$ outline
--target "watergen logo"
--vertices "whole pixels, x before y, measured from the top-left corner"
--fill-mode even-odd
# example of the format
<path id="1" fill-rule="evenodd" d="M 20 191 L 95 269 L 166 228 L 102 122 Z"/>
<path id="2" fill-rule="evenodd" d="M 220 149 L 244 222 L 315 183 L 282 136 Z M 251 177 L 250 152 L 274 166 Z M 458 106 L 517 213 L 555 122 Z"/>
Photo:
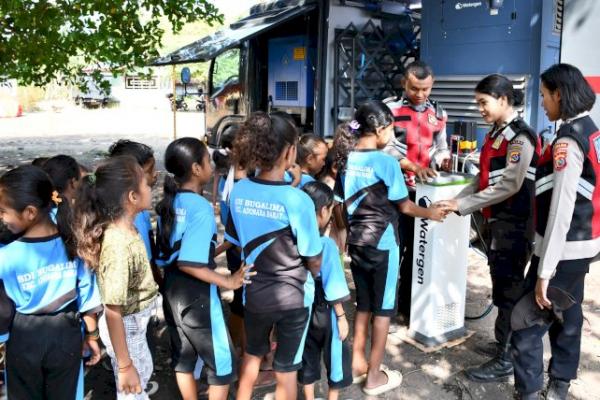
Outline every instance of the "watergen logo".
<path id="1" fill-rule="evenodd" d="M 418 250 L 416 260 L 416 264 L 418 268 L 417 273 L 417 280 L 418 284 L 423 285 L 424 279 L 425 249 L 427 245 L 427 235 L 429 227 L 429 219 L 421 219 L 419 226 L 418 245 Z M 418 201 L 418 205 L 425 208 L 430 206 L 433 202 L 426 196 L 422 196 Z"/>
<path id="2" fill-rule="evenodd" d="M 480 7 L 484 4 L 481 2 L 474 2 L 464 3 L 458 2 L 460 3 L 456 3 L 455 8 L 457 10 L 462 10 L 468 8 L 475 8 Z"/>

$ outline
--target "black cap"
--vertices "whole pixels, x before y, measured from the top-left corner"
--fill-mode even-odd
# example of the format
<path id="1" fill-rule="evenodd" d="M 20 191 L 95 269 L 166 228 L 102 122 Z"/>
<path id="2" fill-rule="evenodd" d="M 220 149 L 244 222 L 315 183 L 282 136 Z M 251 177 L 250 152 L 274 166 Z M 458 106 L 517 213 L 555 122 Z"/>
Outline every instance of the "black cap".
<path id="1" fill-rule="evenodd" d="M 515 331 L 531 327 L 535 325 L 546 325 L 556 320 L 562 322 L 563 318 L 561 314 L 576 303 L 576 301 L 571 294 L 560 288 L 553 286 L 549 286 L 547 292 L 547 296 L 552 304 L 552 309 L 540 309 L 535 300 L 535 292 L 530 292 L 520 299 L 513 309 L 511 317 L 511 329 Z"/>

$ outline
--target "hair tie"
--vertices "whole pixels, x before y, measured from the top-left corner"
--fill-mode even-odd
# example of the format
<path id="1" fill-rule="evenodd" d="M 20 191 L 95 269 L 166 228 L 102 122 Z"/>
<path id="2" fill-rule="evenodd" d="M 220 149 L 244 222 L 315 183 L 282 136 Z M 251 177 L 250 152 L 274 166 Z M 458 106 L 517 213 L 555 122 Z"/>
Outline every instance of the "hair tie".
<path id="1" fill-rule="evenodd" d="M 57 207 L 61 202 L 62 204 L 62 199 L 59 194 L 56 190 L 52 192 L 52 197 L 51 199 L 55 204 Z"/>
<path id="2" fill-rule="evenodd" d="M 349 127 L 352 131 L 352 133 L 356 134 L 360 128 L 361 127 L 360 123 L 356 120 L 352 120 L 348 125 Z"/>
<path id="3" fill-rule="evenodd" d="M 89 184 L 93 186 L 94 185 L 96 184 L 96 175 L 95 173 L 91 173 L 87 175 L 87 180 Z"/>

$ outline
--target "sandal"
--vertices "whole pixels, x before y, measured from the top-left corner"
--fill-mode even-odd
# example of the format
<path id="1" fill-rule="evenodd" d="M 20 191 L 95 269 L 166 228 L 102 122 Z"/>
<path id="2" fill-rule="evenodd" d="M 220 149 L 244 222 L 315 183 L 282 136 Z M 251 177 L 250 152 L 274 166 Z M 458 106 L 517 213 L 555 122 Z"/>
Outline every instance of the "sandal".
<path id="1" fill-rule="evenodd" d="M 360 384 L 365 382 L 367 378 L 367 373 L 364 373 L 364 374 L 353 376 L 353 379 L 352 384 Z M 385 364 L 381 364 L 380 366 L 380 370 L 387 370 L 388 368 Z"/>
<path id="2" fill-rule="evenodd" d="M 366 395 L 371 396 L 377 396 L 386 392 L 394 389 L 402 385 L 402 374 L 398 371 L 385 368 L 380 370 L 387 375 L 388 379 L 387 383 L 381 385 L 374 388 L 369 388 L 363 387 L 362 390 Z"/>

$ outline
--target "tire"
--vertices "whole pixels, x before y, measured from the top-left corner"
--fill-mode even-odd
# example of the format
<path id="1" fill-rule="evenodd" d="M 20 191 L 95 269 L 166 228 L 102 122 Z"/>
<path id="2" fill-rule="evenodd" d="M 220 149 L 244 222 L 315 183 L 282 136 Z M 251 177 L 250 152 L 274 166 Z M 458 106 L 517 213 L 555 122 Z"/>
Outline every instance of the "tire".
<path id="1" fill-rule="evenodd" d="M 188 111 L 188 106 L 186 102 L 184 100 L 182 103 L 182 107 L 184 111 Z"/>

